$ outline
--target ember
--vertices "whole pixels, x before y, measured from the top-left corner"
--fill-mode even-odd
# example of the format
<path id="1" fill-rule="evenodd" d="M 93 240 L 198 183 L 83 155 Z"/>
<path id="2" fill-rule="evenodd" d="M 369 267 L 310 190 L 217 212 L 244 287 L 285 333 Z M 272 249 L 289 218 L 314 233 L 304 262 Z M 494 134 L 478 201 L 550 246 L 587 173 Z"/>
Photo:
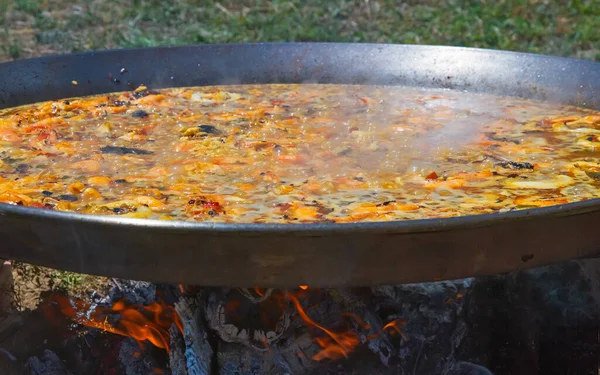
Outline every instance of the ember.
<path id="1" fill-rule="evenodd" d="M 332 304 L 332 296 L 324 289 L 310 289 L 306 286 L 299 286 L 297 290 L 251 288 L 251 289 L 210 290 L 207 294 L 199 293 L 205 297 L 204 313 L 209 327 L 215 331 L 224 342 L 241 344 L 254 350 L 273 352 L 283 350 L 287 347 L 292 348 L 296 356 L 317 362 L 325 360 L 334 361 L 347 358 L 362 345 L 368 345 L 373 340 L 379 340 L 381 335 L 391 331 L 403 334 L 399 326 L 405 322 L 396 318 L 386 323 L 378 331 L 354 311 L 342 311 L 336 303 Z M 162 302 L 153 302 L 148 305 L 132 304 L 119 300 L 107 306 L 101 305 L 94 306 L 80 300 L 61 295 L 52 295 L 47 306 L 58 306 L 62 314 L 77 324 L 105 332 L 128 337 L 136 341 L 143 352 L 145 340 L 158 348 L 170 351 L 172 343 L 179 341 L 172 334 L 185 335 L 184 323 L 194 313 L 187 313 L 186 307 L 178 306 L 183 309 L 184 325 L 180 320 L 175 308 Z M 305 347 L 289 347 L 289 342 L 294 342 L 293 334 L 302 331 L 301 321 L 309 339 Z M 174 288 L 183 294 L 187 289 L 180 285 Z M 141 357 L 141 351 L 133 351 L 131 357 Z M 315 365 L 305 365 L 307 369 Z M 327 313 L 322 310 L 325 305 Z"/>
<path id="2" fill-rule="evenodd" d="M 355 349 L 361 342 L 358 334 L 350 331 L 339 333 L 334 332 L 322 326 L 310 318 L 306 313 L 297 297 L 291 293 L 286 296 L 291 300 L 302 320 L 310 326 L 316 327 L 325 333 L 327 337 L 316 337 L 315 339 L 318 344 L 323 350 L 312 357 L 315 360 L 319 361 L 325 359 L 337 360 L 343 357 L 348 358 L 349 353 Z M 354 313 L 345 313 L 344 315 L 354 319 L 363 328 L 367 330 L 372 328 Z M 383 329 L 392 328 L 397 332 L 403 334 L 397 324 L 404 324 L 404 321 L 397 319 L 386 324 Z M 368 337 L 367 340 L 378 338 L 379 333 Z"/>
<path id="3" fill-rule="evenodd" d="M 336 333 L 327 329 L 315 322 L 306 314 L 299 301 L 295 296 L 289 295 L 290 300 L 292 301 L 302 319 L 309 325 L 318 328 L 328 335 L 329 337 L 320 338 L 317 336 L 316 340 L 320 347 L 324 349 L 323 351 L 311 357 L 316 360 L 321 360 L 326 358 L 333 359 L 338 359 L 342 357 L 348 357 L 348 353 L 354 349 L 360 342 L 358 337 L 359 336 L 350 332 L 344 333 Z"/>
<path id="4" fill-rule="evenodd" d="M 114 334 L 130 337 L 139 342 L 148 341 L 158 348 L 169 350 L 169 329 L 173 323 L 182 331 L 182 327 L 173 308 L 161 302 L 155 302 L 148 306 L 132 305 L 127 305 L 122 301 L 115 302 L 112 307 L 98 307 L 94 308 L 85 302 L 62 295 L 52 295 L 50 302 L 58 305 L 62 313 L 74 322 L 87 327 L 96 328 Z"/>
<path id="5" fill-rule="evenodd" d="M 260 288 L 209 288 L 178 285 L 164 285 L 118 280 L 108 296 L 89 302 L 54 294 L 40 309 L 46 320 L 64 328 L 46 332 L 49 342 L 29 352 L 23 352 L 23 340 L 2 348 L 14 362 L 26 360 L 22 367 L 27 375 L 76 374 L 144 375 L 149 374 L 179 375 L 290 374 L 370 374 L 481 375 L 593 373 L 589 369 L 597 369 L 600 347 L 597 339 L 600 308 L 594 296 L 600 295 L 600 285 L 592 277 L 600 272 L 573 262 L 566 266 L 521 272 L 506 276 L 404 285 L 330 289 L 299 286 L 293 289 Z M 66 334 L 65 320 L 76 323 L 75 334 Z M 30 329 L 39 332 L 42 321 L 38 318 Z M 48 371 L 58 368 L 63 372 Z"/>

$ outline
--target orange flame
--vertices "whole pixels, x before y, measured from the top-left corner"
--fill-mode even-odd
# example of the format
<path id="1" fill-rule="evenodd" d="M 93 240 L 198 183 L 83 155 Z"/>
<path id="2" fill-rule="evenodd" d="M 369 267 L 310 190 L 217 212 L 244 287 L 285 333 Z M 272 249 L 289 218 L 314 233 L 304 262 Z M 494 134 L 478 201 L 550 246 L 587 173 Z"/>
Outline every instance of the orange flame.
<path id="1" fill-rule="evenodd" d="M 329 337 L 315 339 L 319 345 L 324 350 L 312 357 L 315 360 L 321 360 L 326 358 L 333 359 L 337 359 L 343 357 L 347 358 L 349 353 L 360 343 L 359 336 L 352 332 L 342 333 L 337 333 L 329 330 L 315 322 L 306 314 L 299 301 L 294 295 L 289 294 L 288 297 L 295 307 L 301 317 L 307 324 L 318 328 L 328 335 Z"/>
<path id="2" fill-rule="evenodd" d="M 372 327 L 371 326 L 365 322 L 362 318 L 357 315 L 358 314 L 350 313 L 347 312 L 342 315 L 344 315 L 351 318 L 355 320 L 357 324 L 361 326 L 363 329 L 368 330 Z"/>
<path id="3" fill-rule="evenodd" d="M 128 305 L 122 301 L 115 302 L 112 307 L 101 307 L 91 311 L 91 306 L 82 300 L 74 299 L 61 295 L 54 295 L 52 299 L 57 303 L 62 313 L 76 323 L 115 334 L 130 337 L 140 342 L 147 340 L 157 347 L 169 350 L 169 329 L 174 322 L 179 329 L 183 333 L 182 325 L 174 308 L 162 302 L 155 302 L 148 306 L 134 305 Z M 309 317 L 298 298 L 307 290 L 308 286 L 298 286 L 302 290 L 295 294 L 287 293 L 280 295 L 274 294 L 271 299 L 282 302 L 287 299 L 292 303 L 302 320 L 308 325 L 317 328 L 327 336 L 313 338 L 322 350 L 311 358 L 317 361 L 327 359 L 334 360 L 348 357 L 351 352 L 361 343 L 359 334 L 351 331 L 338 333 L 326 328 Z M 401 319 L 396 319 L 386 324 L 381 331 L 367 337 L 367 341 L 375 339 L 385 331 L 398 333 L 406 342 L 407 340 L 399 326 L 407 322 Z M 366 330 L 370 330 L 371 326 L 355 313 L 343 313 L 343 315 L 351 319 L 359 326 Z M 226 314 L 234 314 L 241 302 L 233 299 L 225 307 Z M 253 290 L 259 295 L 265 294 L 256 286 Z M 109 315 L 116 315 L 116 319 L 109 319 Z M 268 348 L 268 343 L 266 339 L 262 343 Z M 266 315 L 263 320 L 268 321 Z"/>
<path id="4" fill-rule="evenodd" d="M 317 328 L 324 332 L 328 336 L 322 337 L 315 337 L 315 341 L 323 350 L 312 357 L 316 361 L 327 359 L 334 360 L 344 358 L 348 358 L 348 354 L 356 348 L 360 343 L 360 338 L 358 334 L 350 331 L 339 333 L 330 330 L 317 323 L 309 317 L 296 296 L 288 293 L 287 297 L 293 304 L 303 321 L 309 325 Z M 392 330 L 402 336 L 405 341 L 407 341 L 399 325 L 403 325 L 407 322 L 401 319 L 396 319 L 386 324 L 379 333 L 367 337 L 367 340 L 372 340 L 376 338 L 383 332 L 387 330 Z M 360 326 L 364 329 L 369 330 L 371 326 L 355 313 L 344 313 L 344 315 L 354 320 Z"/>
<path id="5" fill-rule="evenodd" d="M 134 305 L 127 305 L 122 301 L 115 302 L 112 307 L 102 307 L 91 310 L 91 306 L 83 301 L 56 294 L 53 299 L 58 305 L 62 313 L 76 323 L 89 327 L 95 328 L 115 334 L 133 338 L 139 342 L 148 341 L 157 347 L 169 350 L 169 329 L 174 322 L 182 333 L 183 328 L 174 308 L 162 302 L 155 302 L 148 306 Z M 114 326 L 109 321 L 109 317 L 112 313 L 118 315 Z"/>
<path id="6" fill-rule="evenodd" d="M 329 359 L 333 360 L 342 358 L 343 357 L 348 357 L 349 352 L 353 350 L 359 343 L 358 336 L 349 332 L 348 333 L 336 334 L 338 336 L 334 339 L 329 337 L 315 338 L 315 340 L 323 350 L 312 357 L 314 360 L 319 361 L 325 359 Z"/>
<path id="7" fill-rule="evenodd" d="M 382 331 L 385 331 L 386 329 L 390 329 L 395 332 L 401 335 L 405 341 L 409 341 L 408 340 L 404 335 L 402 329 L 398 326 L 401 325 L 405 325 L 406 321 L 401 319 L 397 319 L 390 322 L 383 327 Z"/>

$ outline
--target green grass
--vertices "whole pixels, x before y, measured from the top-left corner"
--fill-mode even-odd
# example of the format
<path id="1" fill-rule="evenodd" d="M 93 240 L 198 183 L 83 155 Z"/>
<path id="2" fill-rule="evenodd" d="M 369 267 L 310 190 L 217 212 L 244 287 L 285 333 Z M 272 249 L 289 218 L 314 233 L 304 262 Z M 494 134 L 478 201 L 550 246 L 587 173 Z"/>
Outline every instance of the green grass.
<path id="1" fill-rule="evenodd" d="M 76 287 L 84 280 L 84 276 L 79 274 L 65 271 L 57 270 L 53 272 L 53 277 L 55 285 L 62 289 L 67 289 L 67 290 L 71 288 Z"/>
<path id="2" fill-rule="evenodd" d="M 41 10 L 42 0 L 14 0 L 14 5 L 16 9 L 22 11 L 35 14 L 40 12 Z"/>
<path id="3" fill-rule="evenodd" d="M 388 0 L 320 0 L 266 1 L 254 0 L 209 2 L 200 0 L 177 1 L 153 0 L 94 0 L 90 2 L 57 0 L 8 0 L 7 8 L 13 13 L 23 12 L 34 19 L 34 45 L 49 45 L 61 52 L 67 52 L 93 49 L 142 47 L 202 43 L 301 41 L 370 42 L 391 43 L 436 44 L 490 48 L 577 57 L 600 60 L 600 1 L 596 0 L 486 0 L 432 0 L 403 2 Z M 10 30 L 12 23 L 10 19 L 4 21 L 4 27 Z"/>
<path id="4" fill-rule="evenodd" d="M 14 43 L 14 42 L 2 47 L 4 50 L 12 59 L 17 59 L 21 56 L 22 50 L 21 46 L 17 43 Z"/>
<path id="5" fill-rule="evenodd" d="M 433 1 L 412 5 L 400 4 L 396 1 L 327 1 L 319 0 L 297 1 L 256 1 L 252 2 L 222 1 L 219 6 L 203 7 L 190 2 L 134 1 L 124 15 L 126 20 L 137 20 L 139 27 L 123 32 L 120 46 L 142 46 L 168 44 L 246 42 L 263 41 L 324 41 L 439 44 L 549 53 L 566 56 L 575 54 L 577 50 L 590 50 L 598 46 L 600 39 L 600 4 L 597 0 L 549 1 L 536 3 L 529 1 Z M 144 24 L 156 28 L 181 26 L 173 35 L 149 32 L 144 38 L 136 37 Z"/>

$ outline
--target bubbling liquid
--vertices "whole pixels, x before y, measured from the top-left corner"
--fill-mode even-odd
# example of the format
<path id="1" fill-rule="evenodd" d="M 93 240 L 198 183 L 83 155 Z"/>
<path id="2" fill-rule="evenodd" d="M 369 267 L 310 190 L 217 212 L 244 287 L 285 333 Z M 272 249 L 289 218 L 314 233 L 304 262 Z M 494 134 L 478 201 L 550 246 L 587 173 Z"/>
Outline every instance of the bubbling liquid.
<path id="1" fill-rule="evenodd" d="M 297 84 L 274 84 L 175 88 L 156 91 L 142 86 L 135 91 L 40 103 L 0 111 L 0 202 L 57 210 L 123 217 L 239 223 L 287 223 L 409 220 L 490 213 L 567 203 L 598 197 L 600 114 L 590 110 L 528 100 L 451 91 L 381 86 Z"/>

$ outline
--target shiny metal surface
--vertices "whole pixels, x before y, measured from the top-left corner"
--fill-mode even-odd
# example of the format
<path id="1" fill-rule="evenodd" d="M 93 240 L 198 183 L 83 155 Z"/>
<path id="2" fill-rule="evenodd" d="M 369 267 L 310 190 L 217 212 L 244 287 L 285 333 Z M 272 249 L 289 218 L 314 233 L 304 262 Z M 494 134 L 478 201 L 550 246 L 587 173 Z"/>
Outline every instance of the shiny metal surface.
<path id="1" fill-rule="evenodd" d="M 324 286 L 394 284 L 500 273 L 575 258 L 598 255 L 600 246 L 595 234 L 600 214 L 600 199 L 584 202 L 522 211 L 444 219 L 379 223 L 270 225 L 266 224 L 218 224 L 141 220 L 81 215 L 0 204 L 0 257 L 78 272 L 151 281 L 217 286 Z M 600 109 L 600 64 L 586 61 L 517 53 L 448 47 L 358 44 L 285 44 L 212 45 L 109 51 L 50 57 L 0 64 L 0 108 L 46 100 L 125 90 L 143 83 L 151 88 L 236 83 L 284 83 L 301 82 L 404 85 L 474 91 L 548 100 Z M 123 67 L 128 73 L 118 74 Z"/>

